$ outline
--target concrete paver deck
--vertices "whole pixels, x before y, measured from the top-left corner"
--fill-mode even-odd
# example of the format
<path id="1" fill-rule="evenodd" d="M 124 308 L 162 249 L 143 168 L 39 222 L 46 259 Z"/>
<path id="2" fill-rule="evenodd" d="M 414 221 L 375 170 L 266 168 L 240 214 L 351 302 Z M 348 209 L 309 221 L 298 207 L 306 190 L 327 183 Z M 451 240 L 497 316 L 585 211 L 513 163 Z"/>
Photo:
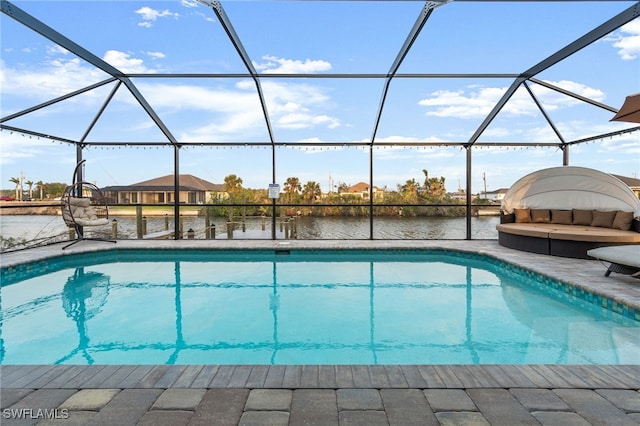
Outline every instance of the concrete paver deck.
<path id="1" fill-rule="evenodd" d="M 283 424 L 373 425 L 400 425 L 476 424 L 497 425 L 560 425 L 565 424 L 604 425 L 637 425 L 640 415 L 636 402 L 640 397 L 638 382 L 633 389 L 519 388 L 482 387 L 465 389 L 367 388 L 331 389 L 241 389 L 233 388 L 195 389 L 191 388 L 98 390 L 92 389 L 1 389 L 2 425 L 53 424 L 161 425 L 232 424 L 260 425 Z M 640 367 L 634 370 L 640 378 Z"/>
<path id="2" fill-rule="evenodd" d="M 286 366 L 248 365 L 125 365 L 0 366 L 0 424 L 7 425 L 279 425 L 325 424 L 330 425 L 562 425 L 640 425 L 640 363 L 639 359 L 634 365 L 352 365 Z M 640 280 L 620 275 L 604 278 L 605 267 L 597 261 L 558 258 L 519 252 L 501 247 L 494 241 L 328 241 L 312 242 L 236 241 L 118 241 L 118 248 L 178 247 L 253 248 L 285 247 L 292 248 L 449 248 L 485 253 L 588 290 L 640 310 Z M 2 267 L 62 254 L 59 245 L 2 256 Z M 114 248 L 100 243 L 84 242 L 65 250 L 65 254 Z"/>

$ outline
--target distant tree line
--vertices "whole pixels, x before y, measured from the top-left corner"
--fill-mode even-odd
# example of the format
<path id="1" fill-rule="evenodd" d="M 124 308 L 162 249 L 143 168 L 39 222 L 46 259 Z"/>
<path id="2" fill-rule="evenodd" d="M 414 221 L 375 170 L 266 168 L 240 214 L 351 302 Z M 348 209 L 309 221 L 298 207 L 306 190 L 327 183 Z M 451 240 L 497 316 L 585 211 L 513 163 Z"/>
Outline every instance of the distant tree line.
<path id="1" fill-rule="evenodd" d="M 13 177 L 8 180 L 15 185 L 14 189 L 10 192 L 7 190 L 2 190 L 2 195 L 11 195 L 17 200 L 28 198 L 31 199 L 51 199 L 62 196 L 67 185 L 66 183 L 55 182 L 49 183 L 45 183 L 42 181 L 35 181 L 17 177 Z"/>
<path id="2" fill-rule="evenodd" d="M 374 216 L 405 216 L 409 217 L 422 216 L 464 216 L 466 212 L 465 201 L 451 196 L 446 190 L 444 177 L 429 177 L 428 170 L 423 170 L 425 180 L 421 183 L 412 178 L 403 184 L 398 184 L 395 191 L 385 190 L 383 198 L 374 200 Z M 320 184 L 314 181 L 309 181 L 303 184 L 298 177 L 289 177 L 284 181 L 283 192 L 277 204 L 286 204 L 290 206 L 279 206 L 287 216 L 297 215 L 322 216 L 369 216 L 369 199 L 348 193 L 349 185 L 345 183 L 338 184 L 337 191 L 322 194 Z M 251 189 L 243 187 L 243 179 L 234 174 L 224 177 L 224 188 L 229 197 L 221 200 L 210 200 L 207 207 L 212 216 L 255 216 L 272 214 L 267 189 Z"/>

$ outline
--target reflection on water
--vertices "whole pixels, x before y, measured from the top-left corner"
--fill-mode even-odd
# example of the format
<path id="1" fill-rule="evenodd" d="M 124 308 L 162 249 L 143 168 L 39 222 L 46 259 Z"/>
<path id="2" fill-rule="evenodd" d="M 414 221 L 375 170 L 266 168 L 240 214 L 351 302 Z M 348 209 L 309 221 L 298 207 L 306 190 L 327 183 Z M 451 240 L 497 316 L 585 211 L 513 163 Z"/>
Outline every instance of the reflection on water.
<path id="1" fill-rule="evenodd" d="M 263 251 L 239 256 L 237 252 L 203 252 L 188 261 L 172 253 L 148 255 L 134 253 L 116 263 L 104 263 L 54 272 L 2 287 L 0 297 L 2 304 L 0 331 L 5 341 L 0 362 L 8 364 L 70 363 L 75 364 L 489 364 L 637 364 L 640 347 L 640 326 L 637 322 L 560 292 L 548 293 L 537 290 L 534 278 L 463 253 L 407 251 L 402 253 L 361 251 L 337 252 L 292 251 L 289 255 Z"/>
<path id="2" fill-rule="evenodd" d="M 375 217 L 373 225 L 373 239 L 466 239 L 466 218 L 451 218 L 435 217 L 421 218 L 401 217 L 381 218 Z M 369 218 L 337 217 L 300 217 L 296 219 L 297 239 L 368 239 L 370 231 Z M 60 216 L 1 216 L 0 229 L 2 238 L 23 238 L 28 241 L 40 238 L 62 235 L 66 238 L 66 227 Z M 472 217 L 472 239 L 498 239 L 495 225 L 499 223 L 499 218 L 494 216 Z M 271 222 L 268 217 L 265 222 L 265 231 L 262 231 L 262 218 L 247 218 L 246 225 L 246 232 L 242 232 L 240 224 L 234 234 L 235 239 L 271 238 Z M 116 217 L 119 240 L 136 238 L 136 217 Z M 205 222 L 204 217 L 183 217 L 183 230 L 194 229 L 196 239 L 205 239 Z M 165 230 L 165 217 L 148 217 L 147 222 L 147 234 Z M 217 239 L 227 239 L 226 218 L 213 218 L 211 222 L 215 226 Z M 87 232 L 107 238 L 111 237 L 111 226 L 107 225 L 103 227 L 93 228 Z M 282 238 L 282 231 L 278 224 L 277 229 L 278 238 Z M 173 230 L 173 220 L 169 219 L 169 227 Z"/>
<path id="3" fill-rule="evenodd" d="M 69 354 L 55 363 L 61 363 L 68 359 L 73 358 L 77 353 L 81 354 L 88 364 L 93 364 L 93 359 L 90 354 L 90 350 L 89 346 L 90 342 L 87 326 L 87 321 L 96 316 L 107 301 L 109 286 L 109 277 L 100 272 L 90 271 L 85 272 L 85 267 L 78 267 L 68 279 L 64 286 L 62 294 L 62 305 L 67 316 L 75 322 L 78 334 L 78 346 Z"/>

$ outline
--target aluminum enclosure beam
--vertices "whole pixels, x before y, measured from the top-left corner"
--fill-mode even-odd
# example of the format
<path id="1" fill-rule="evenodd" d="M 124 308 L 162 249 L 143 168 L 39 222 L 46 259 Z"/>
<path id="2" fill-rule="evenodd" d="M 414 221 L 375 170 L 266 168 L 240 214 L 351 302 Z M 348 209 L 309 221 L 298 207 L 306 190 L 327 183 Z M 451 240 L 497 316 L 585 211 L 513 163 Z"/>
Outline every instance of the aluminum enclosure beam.
<path id="1" fill-rule="evenodd" d="M 377 111 L 370 142 L 373 146 L 378 129 L 391 81 L 412 46 L 429 18 L 435 7 L 441 6 L 451 0 L 439 2 L 427 1 L 421 12 L 408 35 L 403 45 L 397 55 L 387 74 L 383 89 L 379 106 Z"/>
<path id="2" fill-rule="evenodd" d="M 1 0 L 1 10 L 3 13 L 50 40 L 108 74 L 116 78 L 125 76 L 122 72 L 71 40 L 6 0 Z"/>
<path id="3" fill-rule="evenodd" d="M 563 147 L 566 142 L 562 135 L 553 122 L 542 105 L 529 86 L 526 81 L 522 83 L 525 88 L 531 97 L 549 125 L 553 131 L 562 143 Z"/>
<path id="4" fill-rule="evenodd" d="M 532 82 L 563 94 L 586 103 L 605 109 L 613 113 L 617 113 L 618 109 L 601 103 L 591 99 L 567 90 L 544 81 L 535 78 L 531 78 L 527 80 Z"/>
<path id="5" fill-rule="evenodd" d="M 110 78 L 67 94 L 59 97 L 37 105 L 4 117 L 0 118 L 0 123 L 11 120 L 46 107 L 65 100 L 73 97 L 87 92 L 100 87 L 106 84 L 108 84 L 117 80 L 116 78 Z"/>
<path id="6" fill-rule="evenodd" d="M 585 47 L 598 40 L 627 23 L 640 16 L 640 1 L 622 12 L 571 43 L 524 72 L 516 79 L 494 107 L 470 139 L 466 146 L 472 146 L 493 120 L 519 87 L 521 83 L 545 70 L 575 53 Z"/>
<path id="7" fill-rule="evenodd" d="M 174 143 L 178 142 L 150 105 L 124 73 L 84 48 L 6 0 L 1 0 L 1 11 L 12 18 L 60 46 L 111 76 L 120 80 L 125 84 L 132 94 L 159 128 L 163 132 L 170 142 Z"/>
<path id="8" fill-rule="evenodd" d="M 117 92 L 122 83 L 120 80 L 111 91 L 97 113 L 85 131 L 83 135 L 80 140 L 80 142 L 84 142 L 95 125 L 104 112 L 106 108 Z M 86 145 L 82 145 L 83 147 Z"/>
<path id="9" fill-rule="evenodd" d="M 224 10 L 219 0 L 196 0 L 207 6 L 211 7 L 218 18 L 221 24 L 248 71 L 251 77 L 254 81 L 266 124 L 269 137 L 271 142 L 275 142 L 273 131 L 259 77 L 259 75 L 255 69 L 249 56 L 243 46 L 239 37 L 235 31 L 231 22 Z"/>

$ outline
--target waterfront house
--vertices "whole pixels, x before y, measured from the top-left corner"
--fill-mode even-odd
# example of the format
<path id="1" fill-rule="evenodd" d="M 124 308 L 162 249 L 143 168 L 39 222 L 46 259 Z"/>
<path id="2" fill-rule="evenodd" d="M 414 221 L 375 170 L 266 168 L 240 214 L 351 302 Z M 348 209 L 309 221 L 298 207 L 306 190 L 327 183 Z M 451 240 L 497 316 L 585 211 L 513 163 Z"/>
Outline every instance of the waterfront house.
<path id="1" fill-rule="evenodd" d="M 341 195 L 344 196 L 350 195 L 362 198 L 368 200 L 370 192 L 368 183 L 360 182 L 350 187 L 345 191 L 340 192 Z M 384 190 L 373 186 L 373 196 L 374 200 L 380 200 L 384 198 Z"/>
<path id="2" fill-rule="evenodd" d="M 174 175 L 172 174 L 125 186 L 109 186 L 101 189 L 110 204 L 174 204 Z M 200 204 L 227 199 L 228 195 L 223 184 L 216 184 L 189 174 L 179 174 L 179 203 Z"/>
<path id="3" fill-rule="evenodd" d="M 630 187 L 631 190 L 635 193 L 638 198 L 640 198 L 640 179 L 638 179 L 634 177 L 629 177 L 612 174 L 612 176 L 613 176 L 620 180 Z"/>

